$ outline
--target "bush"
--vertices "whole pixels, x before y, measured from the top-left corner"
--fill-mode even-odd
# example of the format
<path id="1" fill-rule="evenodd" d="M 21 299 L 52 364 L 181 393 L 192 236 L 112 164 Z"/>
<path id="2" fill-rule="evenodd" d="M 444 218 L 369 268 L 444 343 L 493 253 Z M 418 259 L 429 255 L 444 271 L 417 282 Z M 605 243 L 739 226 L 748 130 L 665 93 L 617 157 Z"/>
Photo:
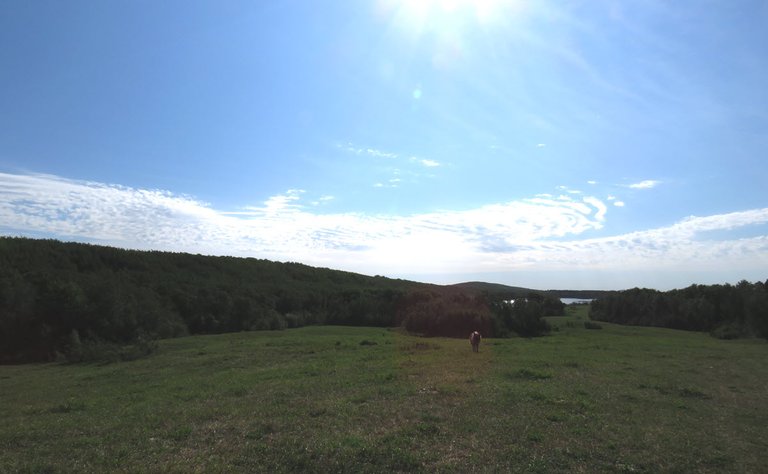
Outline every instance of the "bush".
<path id="1" fill-rule="evenodd" d="M 83 345 L 80 338 L 79 334 L 77 330 L 73 329 L 69 335 L 65 346 L 63 355 L 66 360 L 70 362 L 78 362 L 82 360 L 83 354 Z"/>
<path id="2" fill-rule="evenodd" d="M 131 361 L 146 357 L 157 352 L 160 347 L 156 339 L 146 336 L 139 336 L 133 343 L 123 345 L 94 338 L 90 339 L 81 340 L 77 331 L 73 330 L 69 338 L 70 342 L 63 355 L 66 361 L 71 363 L 84 362 L 97 362 L 110 363 L 122 361 Z"/>
<path id="3" fill-rule="evenodd" d="M 107 363 L 118 362 L 120 359 L 120 347 L 118 344 L 96 339 L 87 339 L 83 341 L 81 355 L 80 359 L 71 362 L 103 362 Z"/>
<path id="4" fill-rule="evenodd" d="M 589 329 L 598 330 L 602 329 L 602 326 L 600 324 L 589 321 L 585 321 L 584 324 L 585 329 Z"/>
<path id="5" fill-rule="evenodd" d="M 156 339 L 153 338 L 140 336 L 133 344 L 122 346 L 119 353 L 120 360 L 125 361 L 129 361 L 139 359 L 156 353 L 159 349 L 159 345 Z"/>
<path id="6" fill-rule="evenodd" d="M 719 326 L 710 332 L 713 337 L 724 340 L 737 339 L 745 336 L 747 332 L 745 328 L 740 324 L 736 322 L 728 322 Z"/>

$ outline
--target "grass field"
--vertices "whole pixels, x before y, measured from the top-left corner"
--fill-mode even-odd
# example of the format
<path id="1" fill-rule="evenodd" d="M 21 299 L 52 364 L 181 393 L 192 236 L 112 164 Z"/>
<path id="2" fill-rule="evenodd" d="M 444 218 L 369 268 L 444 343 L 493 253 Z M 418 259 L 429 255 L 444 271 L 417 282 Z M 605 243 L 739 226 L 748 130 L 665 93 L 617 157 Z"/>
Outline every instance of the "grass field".
<path id="1" fill-rule="evenodd" d="M 602 329 L 585 329 L 585 308 L 576 308 L 565 317 L 549 319 L 558 329 L 546 338 L 485 339 L 479 354 L 473 354 L 466 340 L 416 338 L 385 328 L 313 327 L 275 332 L 256 332 L 162 340 L 160 351 L 147 359 L 109 364 L 0 366 L 0 472 L 390 472 L 395 471 L 498 472 L 765 472 L 768 456 L 768 343 L 757 340 L 720 341 L 703 334 L 602 324 Z"/>

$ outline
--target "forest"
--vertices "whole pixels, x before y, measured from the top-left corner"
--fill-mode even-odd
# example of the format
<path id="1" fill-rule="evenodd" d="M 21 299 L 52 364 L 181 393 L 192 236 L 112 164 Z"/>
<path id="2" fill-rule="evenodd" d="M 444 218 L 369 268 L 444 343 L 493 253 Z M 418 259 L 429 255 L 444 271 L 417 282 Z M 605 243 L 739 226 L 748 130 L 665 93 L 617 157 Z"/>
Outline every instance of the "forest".
<path id="1" fill-rule="evenodd" d="M 744 280 L 735 285 L 692 285 L 686 288 L 662 292 L 657 290 L 636 288 L 606 295 L 590 304 L 590 319 L 628 325 L 652 326 L 686 330 L 710 332 L 713 336 L 723 339 L 730 339 L 744 337 L 759 337 L 768 338 L 768 281 L 751 283 Z"/>
<path id="2" fill-rule="evenodd" d="M 35 239 L 2 237 L 0 241 L 0 363 L 63 360 L 78 361 L 104 357 L 133 358 L 152 351 L 158 338 L 255 330 L 277 330 L 308 325 L 401 326 L 414 333 L 426 336 L 464 337 L 475 328 L 490 336 L 517 334 L 528 336 L 543 335 L 549 330 L 542 316 L 562 314 L 563 306 L 557 298 L 530 290 L 497 285 L 439 286 L 315 267 L 250 258 L 217 257 L 168 252 L 128 250 L 87 244 Z"/>

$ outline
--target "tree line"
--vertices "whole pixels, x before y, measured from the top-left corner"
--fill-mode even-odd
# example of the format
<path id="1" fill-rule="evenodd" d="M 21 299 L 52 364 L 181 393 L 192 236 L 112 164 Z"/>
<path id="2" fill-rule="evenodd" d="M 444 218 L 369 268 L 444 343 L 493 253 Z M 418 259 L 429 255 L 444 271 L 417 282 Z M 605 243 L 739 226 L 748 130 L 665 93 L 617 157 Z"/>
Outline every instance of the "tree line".
<path id="1" fill-rule="evenodd" d="M 652 326 L 688 330 L 709 332 L 715 337 L 727 339 L 754 336 L 768 338 L 768 281 L 751 283 L 744 279 L 736 285 L 693 285 L 686 288 L 662 292 L 657 290 L 636 288 L 614 293 L 591 302 L 590 317 L 595 320 L 631 325 Z"/>
<path id="2" fill-rule="evenodd" d="M 470 330 L 481 329 L 488 335 L 505 335 L 515 331 L 514 322 L 523 309 L 517 308 L 512 316 L 502 312 L 504 296 L 492 292 L 466 291 L 408 281 L 307 266 L 299 263 L 283 263 L 251 258 L 217 257 L 168 252 L 127 250 L 79 243 L 0 237 L 0 363 L 54 360 L 63 357 L 73 360 L 86 359 L 105 350 L 126 354 L 124 347 L 133 348 L 131 354 L 152 350 L 152 341 L 158 338 L 252 330 L 275 330 L 314 324 L 329 324 L 383 327 L 401 325 L 411 331 L 429 336 L 441 335 L 466 337 Z M 544 305 L 527 311 L 543 317 Z"/>

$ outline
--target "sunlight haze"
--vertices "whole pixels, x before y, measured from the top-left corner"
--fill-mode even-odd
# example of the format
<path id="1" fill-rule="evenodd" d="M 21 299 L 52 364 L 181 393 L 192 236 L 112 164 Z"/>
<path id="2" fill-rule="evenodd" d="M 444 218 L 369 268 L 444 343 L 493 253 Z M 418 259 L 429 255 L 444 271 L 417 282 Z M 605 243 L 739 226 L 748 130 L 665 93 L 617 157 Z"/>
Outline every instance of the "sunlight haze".
<path id="1" fill-rule="evenodd" d="M 619 289 L 640 286 L 660 289 L 768 278 L 768 47 L 768 2 L 721 2 L 661 1 L 390 0 L 307 2 L 157 2 L 7 1 L 0 7 L 0 235 L 58 239 L 122 247 L 263 258 L 435 283 L 477 280 L 542 289 Z"/>

